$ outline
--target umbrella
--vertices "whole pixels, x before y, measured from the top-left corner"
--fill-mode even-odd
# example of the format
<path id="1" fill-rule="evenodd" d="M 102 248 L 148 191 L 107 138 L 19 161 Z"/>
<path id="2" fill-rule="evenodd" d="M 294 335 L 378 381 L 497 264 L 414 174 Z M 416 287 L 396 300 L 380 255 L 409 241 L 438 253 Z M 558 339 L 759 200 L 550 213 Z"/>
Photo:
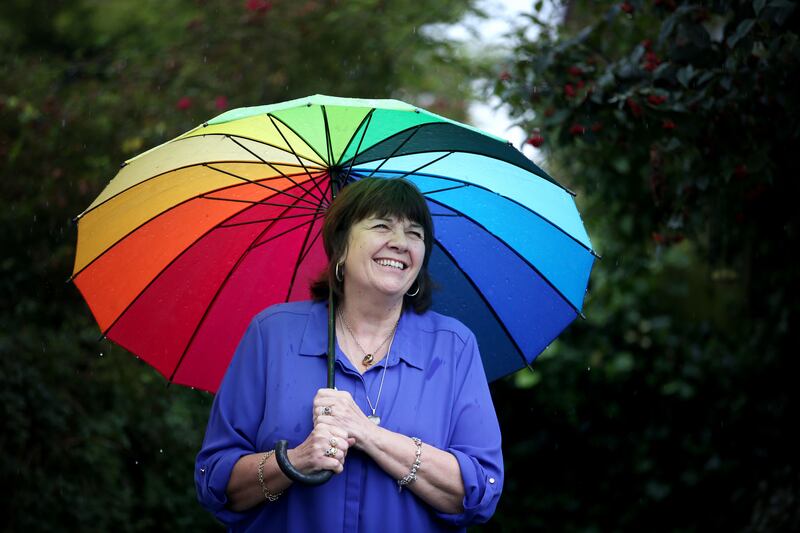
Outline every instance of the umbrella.
<path id="1" fill-rule="evenodd" d="M 396 100 L 364 100 L 317 95 L 283 103 L 230 110 L 180 136 L 127 161 L 93 203 L 78 218 L 78 238 L 73 280 L 88 304 L 104 335 L 146 361 L 171 381 L 215 392 L 250 318 L 273 303 L 309 298 L 309 282 L 321 272 L 326 261 L 320 236 L 325 209 L 336 190 L 364 177 L 404 178 L 416 184 L 426 198 L 434 219 L 436 236 L 430 263 L 431 275 L 441 288 L 435 295 L 433 309 L 458 318 L 474 331 L 480 344 L 486 375 L 491 381 L 530 364 L 560 332 L 579 315 L 595 255 L 570 192 L 503 139 Z"/>

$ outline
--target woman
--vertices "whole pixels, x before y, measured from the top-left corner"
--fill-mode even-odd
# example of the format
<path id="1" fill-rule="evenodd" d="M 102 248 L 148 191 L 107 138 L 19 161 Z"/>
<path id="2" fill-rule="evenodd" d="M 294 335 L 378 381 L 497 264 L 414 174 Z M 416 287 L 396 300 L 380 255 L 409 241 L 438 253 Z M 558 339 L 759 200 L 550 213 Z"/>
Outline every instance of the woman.
<path id="1" fill-rule="evenodd" d="M 462 323 L 428 310 L 431 300 L 431 282 L 427 269 L 433 245 L 433 223 L 425 201 L 415 186 L 404 180 L 365 178 L 345 187 L 330 207 L 323 228 L 323 240 L 330 266 L 312 289 L 314 301 L 274 305 L 257 315 L 245 333 L 216 396 L 195 470 L 199 501 L 232 529 L 260 531 L 454 531 L 491 518 L 502 490 L 503 470 L 499 429 L 474 336 Z M 336 475 L 320 487 L 294 484 L 281 472 L 271 451 L 279 439 L 289 440 L 288 458 L 302 473 L 331 469 Z M 317 389 L 326 377 L 327 301 L 329 283 L 336 297 L 336 389 Z"/>

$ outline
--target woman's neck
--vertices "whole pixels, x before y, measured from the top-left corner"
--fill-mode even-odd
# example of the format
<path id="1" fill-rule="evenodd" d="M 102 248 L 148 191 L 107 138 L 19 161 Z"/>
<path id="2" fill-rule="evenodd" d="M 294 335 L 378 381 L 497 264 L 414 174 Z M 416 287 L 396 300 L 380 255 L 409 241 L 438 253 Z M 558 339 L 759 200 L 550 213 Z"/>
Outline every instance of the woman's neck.
<path id="1" fill-rule="evenodd" d="M 401 315 L 403 301 L 401 296 L 400 299 L 372 298 L 357 294 L 349 294 L 345 286 L 345 296 L 340 305 L 340 310 L 355 334 L 359 336 L 359 340 L 384 335 L 396 325 Z"/>

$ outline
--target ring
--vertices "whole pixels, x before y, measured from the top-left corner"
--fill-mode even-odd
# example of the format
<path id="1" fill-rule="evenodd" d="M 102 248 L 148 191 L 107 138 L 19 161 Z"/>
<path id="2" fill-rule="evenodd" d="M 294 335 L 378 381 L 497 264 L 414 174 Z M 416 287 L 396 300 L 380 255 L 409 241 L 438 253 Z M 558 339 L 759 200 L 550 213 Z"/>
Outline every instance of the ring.
<path id="1" fill-rule="evenodd" d="M 328 457 L 333 457 L 336 455 L 337 451 L 337 449 L 333 447 L 329 447 L 324 453 L 325 456 Z"/>
<path id="2" fill-rule="evenodd" d="M 338 443 L 337 439 L 335 437 L 331 437 L 329 441 L 331 447 L 336 448 Z"/>
<path id="3" fill-rule="evenodd" d="M 331 406 L 325 406 L 324 408 L 323 406 L 322 414 L 325 415 L 330 415 L 332 414 L 332 410 Z"/>

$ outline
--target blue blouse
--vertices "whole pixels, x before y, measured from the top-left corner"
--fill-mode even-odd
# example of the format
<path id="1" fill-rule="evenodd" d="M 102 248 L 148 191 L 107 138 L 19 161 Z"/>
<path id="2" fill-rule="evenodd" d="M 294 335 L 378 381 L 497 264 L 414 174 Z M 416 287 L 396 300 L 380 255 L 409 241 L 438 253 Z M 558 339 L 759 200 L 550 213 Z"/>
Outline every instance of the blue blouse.
<path id="1" fill-rule="evenodd" d="M 204 441 L 196 461 L 195 478 L 199 501 L 233 531 L 351 532 L 464 531 L 467 525 L 488 521 L 495 509 L 503 486 L 503 465 L 499 427 L 474 335 L 460 321 L 429 311 L 420 315 L 406 309 L 402 314 L 388 360 L 383 390 L 376 412 L 384 428 L 423 440 L 421 472 L 425 470 L 425 444 L 450 452 L 458 460 L 465 491 L 462 514 L 439 513 L 408 490 L 398 491 L 397 482 L 362 452 L 354 449 L 348 453 L 343 472 L 321 486 L 312 487 L 294 483 L 275 503 L 264 503 L 240 514 L 227 508 L 226 489 L 233 466 L 241 456 L 273 449 L 277 440 L 288 439 L 290 449 L 302 443 L 312 429 L 312 401 L 318 389 L 326 385 L 327 304 L 307 301 L 272 306 L 256 316 L 243 336 L 214 400 Z M 376 364 L 361 375 L 337 346 L 336 361 L 336 389 L 349 392 L 357 404 L 369 415 L 366 391 L 375 405 L 384 364 Z"/>

